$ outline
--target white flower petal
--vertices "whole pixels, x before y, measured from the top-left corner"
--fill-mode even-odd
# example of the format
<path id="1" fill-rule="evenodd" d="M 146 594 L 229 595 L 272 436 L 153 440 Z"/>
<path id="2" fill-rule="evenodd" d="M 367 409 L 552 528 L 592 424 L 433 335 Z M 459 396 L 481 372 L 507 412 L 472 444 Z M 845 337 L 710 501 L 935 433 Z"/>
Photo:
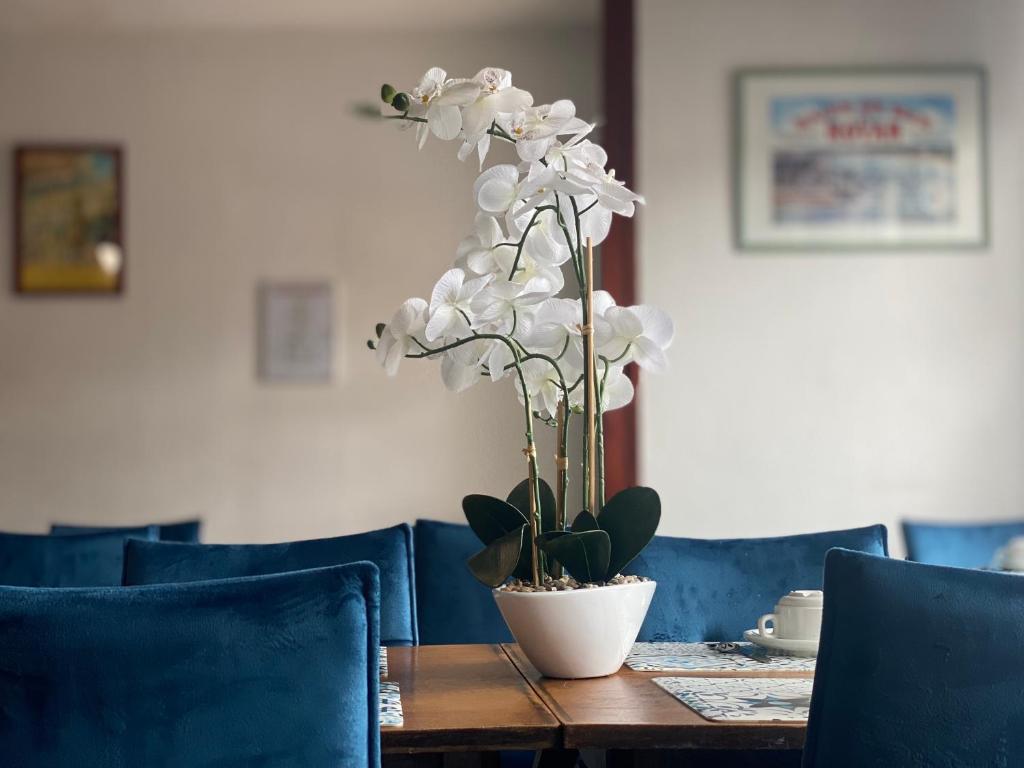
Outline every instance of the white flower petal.
<path id="1" fill-rule="evenodd" d="M 661 347 L 649 339 L 641 337 L 633 341 L 631 349 L 633 358 L 640 367 L 658 373 L 666 371 L 668 367 L 667 357 Z"/>
<path id="2" fill-rule="evenodd" d="M 652 341 L 662 349 L 666 349 L 671 345 L 674 335 L 674 324 L 669 315 L 662 310 L 649 305 L 639 305 L 630 308 L 642 323 L 644 336 Z"/>
<path id="3" fill-rule="evenodd" d="M 456 106 L 450 106 L 433 103 L 427 111 L 428 124 L 432 133 L 440 139 L 445 140 L 454 139 L 459 133 L 462 127 L 462 119 L 461 110 Z"/>

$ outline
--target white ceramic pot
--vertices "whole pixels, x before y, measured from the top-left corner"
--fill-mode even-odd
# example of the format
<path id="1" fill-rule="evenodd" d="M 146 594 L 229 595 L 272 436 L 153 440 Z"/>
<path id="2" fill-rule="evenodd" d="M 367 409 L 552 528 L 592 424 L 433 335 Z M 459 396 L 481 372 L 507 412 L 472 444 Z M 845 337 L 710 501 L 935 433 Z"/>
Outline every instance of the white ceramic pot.
<path id="1" fill-rule="evenodd" d="M 621 667 L 635 640 L 649 608 L 656 586 L 654 581 L 641 582 L 593 588 L 551 592 L 513 592 L 494 590 L 494 597 L 511 632 L 527 657 L 544 676 L 556 678 L 585 678 L 611 675 Z"/>

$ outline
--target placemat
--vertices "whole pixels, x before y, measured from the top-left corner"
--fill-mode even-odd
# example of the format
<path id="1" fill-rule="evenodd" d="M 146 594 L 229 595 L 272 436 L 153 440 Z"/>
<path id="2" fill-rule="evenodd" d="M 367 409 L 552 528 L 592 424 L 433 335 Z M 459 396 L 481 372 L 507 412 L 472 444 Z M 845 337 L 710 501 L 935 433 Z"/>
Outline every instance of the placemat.
<path id="1" fill-rule="evenodd" d="M 768 662 L 760 662 L 737 653 L 724 653 L 711 649 L 704 643 L 635 643 L 625 662 L 631 669 L 639 671 L 713 671 L 717 670 L 734 671 L 758 669 L 763 670 L 773 670 L 814 671 L 816 659 L 790 656 L 771 656 Z M 750 647 L 750 643 L 738 643 L 737 645 Z"/>
<path id="2" fill-rule="evenodd" d="M 387 677 L 389 672 L 388 667 L 388 660 L 387 649 L 385 646 L 381 646 L 379 650 L 379 657 L 380 677 Z"/>
<path id="3" fill-rule="evenodd" d="M 811 678 L 714 678 L 658 677 L 652 681 L 706 719 L 713 721 L 778 721 L 807 722 L 813 682 Z"/>
<path id="4" fill-rule="evenodd" d="M 383 681 L 380 684 L 380 726 L 400 726 L 404 725 L 404 719 L 398 683 Z"/>

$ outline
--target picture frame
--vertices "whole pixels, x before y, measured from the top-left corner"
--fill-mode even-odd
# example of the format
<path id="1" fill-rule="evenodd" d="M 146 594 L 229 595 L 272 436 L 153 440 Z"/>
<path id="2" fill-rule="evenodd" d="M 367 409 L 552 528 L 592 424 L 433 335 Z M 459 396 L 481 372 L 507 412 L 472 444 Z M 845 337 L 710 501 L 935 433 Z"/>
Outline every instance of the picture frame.
<path id="1" fill-rule="evenodd" d="M 258 338 L 257 375 L 261 381 L 272 383 L 328 383 L 332 378 L 333 299 L 330 281 L 263 281 L 257 287 Z"/>
<path id="2" fill-rule="evenodd" d="M 971 65 L 796 68 L 755 68 L 738 70 L 734 77 L 733 225 L 735 247 L 746 252 L 820 251 L 963 250 L 984 248 L 989 242 L 987 178 L 987 89 L 985 69 Z"/>
<path id="3" fill-rule="evenodd" d="M 13 292 L 23 295 L 69 295 L 116 296 L 124 291 L 126 267 L 124 240 L 124 153 L 120 145 L 110 144 L 33 143 L 16 145 L 13 151 Z"/>

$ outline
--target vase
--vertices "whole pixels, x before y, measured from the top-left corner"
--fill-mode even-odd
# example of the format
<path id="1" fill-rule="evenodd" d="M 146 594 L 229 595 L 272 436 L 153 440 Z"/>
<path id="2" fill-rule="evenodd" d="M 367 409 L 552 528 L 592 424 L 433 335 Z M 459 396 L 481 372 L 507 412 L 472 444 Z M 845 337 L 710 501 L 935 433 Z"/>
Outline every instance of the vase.
<path id="1" fill-rule="evenodd" d="M 571 679 L 607 676 L 616 672 L 622 665 L 633 645 L 649 608 L 656 586 L 654 580 L 633 583 L 551 592 L 521 592 L 494 590 L 495 600 L 509 628 L 523 652 L 540 673 L 546 677 Z"/>

